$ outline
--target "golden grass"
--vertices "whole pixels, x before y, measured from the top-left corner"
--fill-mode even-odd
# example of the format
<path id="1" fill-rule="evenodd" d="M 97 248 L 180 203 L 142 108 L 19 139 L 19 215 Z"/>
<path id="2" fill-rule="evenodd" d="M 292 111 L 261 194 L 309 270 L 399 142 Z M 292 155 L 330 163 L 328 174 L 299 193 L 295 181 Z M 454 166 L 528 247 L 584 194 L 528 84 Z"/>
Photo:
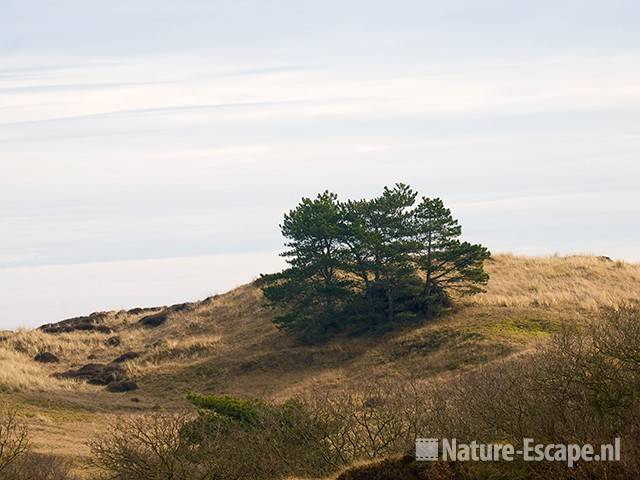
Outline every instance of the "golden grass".
<path id="1" fill-rule="evenodd" d="M 158 342 L 152 347 L 146 351 L 143 357 L 126 363 L 126 367 L 132 377 L 137 377 L 152 370 L 186 362 L 211 353 L 213 349 L 220 346 L 221 335 L 200 335 L 193 337 L 187 337 L 166 339 Z"/>
<path id="2" fill-rule="evenodd" d="M 640 299 L 640 265 L 608 260 L 600 257 L 584 256 L 552 257 L 521 257 L 505 254 L 496 256 L 485 266 L 491 277 L 486 292 L 471 298 L 470 302 L 479 305 L 487 305 L 507 307 L 520 307 L 535 306 L 594 311 L 604 306 L 614 306 Z"/>
<path id="3" fill-rule="evenodd" d="M 64 380 L 51 377 L 51 372 L 24 354 L 4 347 L 0 347 L 0 391 L 7 393 L 12 393 L 29 391 L 42 392 L 79 391 L 88 391 L 96 389 L 86 384 L 70 380 Z"/>
<path id="4" fill-rule="evenodd" d="M 3 344 L 4 347 L 23 353 L 31 358 L 41 352 L 49 352 L 54 354 L 62 360 L 66 360 L 70 362 L 79 361 L 83 359 L 94 350 L 101 347 L 106 339 L 109 335 L 103 333 L 91 332 L 71 332 L 52 335 L 36 329 L 32 330 L 21 329 L 8 336 Z"/>

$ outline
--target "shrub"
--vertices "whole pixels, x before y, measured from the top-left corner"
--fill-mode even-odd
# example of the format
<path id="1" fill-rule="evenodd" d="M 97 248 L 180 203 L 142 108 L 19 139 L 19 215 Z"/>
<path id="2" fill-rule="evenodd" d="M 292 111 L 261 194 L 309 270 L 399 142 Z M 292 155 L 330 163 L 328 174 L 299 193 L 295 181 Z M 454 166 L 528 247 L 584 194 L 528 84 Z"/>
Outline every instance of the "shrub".
<path id="1" fill-rule="evenodd" d="M 238 422 L 243 425 L 254 426 L 256 423 L 258 415 L 260 409 L 265 407 L 263 403 L 253 400 L 248 400 L 240 399 L 228 396 L 206 396 L 190 393 L 186 397 L 193 405 L 209 413 L 229 418 Z"/>
<path id="2" fill-rule="evenodd" d="M 14 464 L 27 454 L 29 447 L 29 436 L 27 427 L 18 417 L 16 410 L 8 407 L 0 407 L 0 477 Z"/>
<path id="3" fill-rule="evenodd" d="M 438 462 L 434 463 L 417 462 L 412 456 L 405 456 L 397 459 L 386 459 L 382 461 L 355 467 L 346 471 L 339 476 L 336 480 L 453 480 L 457 477 L 454 472 L 453 467 L 447 464 Z"/>
<path id="4" fill-rule="evenodd" d="M 109 473 L 111 480 L 191 480 L 212 478 L 213 461 L 195 447 L 190 438 L 183 434 L 183 428 L 190 420 L 189 416 L 176 414 L 156 414 L 135 417 L 119 421 L 111 426 L 107 432 L 90 443 L 92 454 L 92 464 L 102 470 Z"/>
<path id="5" fill-rule="evenodd" d="M 71 480 L 71 465 L 69 461 L 56 456 L 39 454 L 30 451 L 30 440 L 28 428 L 20 419 L 15 409 L 7 407 L 0 407 L 0 479 L 5 480 Z"/>
<path id="6" fill-rule="evenodd" d="M 205 448 L 215 451 L 219 460 L 219 476 L 224 472 L 230 478 L 276 478 L 287 475 L 311 475 L 329 473 L 343 464 L 336 457 L 325 440 L 325 420 L 313 415 L 305 403 L 298 400 L 290 400 L 281 404 L 273 404 L 256 400 L 239 399 L 226 396 L 204 396 L 191 394 L 188 399 L 199 408 L 199 417 L 187 427 L 186 431 Z M 243 457 L 238 459 L 238 451 Z M 238 445 L 244 446 L 238 450 Z"/>
<path id="7" fill-rule="evenodd" d="M 573 470 L 553 462 L 496 464 L 484 463 L 466 465 L 465 470 L 482 479 L 501 474 L 511 478 L 566 478 L 577 479 L 600 478 L 619 479 L 640 477 L 640 420 L 640 363 L 636 361 L 635 352 L 640 351 L 640 336 L 635 335 L 639 327 L 640 309 L 628 306 L 619 309 L 604 311 L 601 320 L 590 325 L 582 331 L 561 332 L 535 352 L 491 365 L 461 376 L 438 389 L 432 398 L 437 415 L 429 420 L 428 436 L 456 438 L 461 441 L 500 442 L 507 441 L 517 446 L 527 436 L 541 443 L 571 443 L 596 445 L 613 442 L 615 437 L 621 437 L 623 456 L 620 462 L 603 462 L 581 463 Z"/>
<path id="8" fill-rule="evenodd" d="M 291 401 L 278 405 L 229 397 L 210 397 L 190 394 L 189 399 L 200 408 L 197 415 L 176 415 L 160 414 L 133 418 L 114 424 L 107 433 L 91 443 L 93 458 L 92 463 L 115 480 L 149 480 L 240 479 L 244 478 L 259 479 L 281 478 L 290 475 L 311 475 L 331 473 L 341 463 L 335 462 L 329 449 L 323 442 L 322 432 L 326 430 L 316 425 L 302 402 Z"/>

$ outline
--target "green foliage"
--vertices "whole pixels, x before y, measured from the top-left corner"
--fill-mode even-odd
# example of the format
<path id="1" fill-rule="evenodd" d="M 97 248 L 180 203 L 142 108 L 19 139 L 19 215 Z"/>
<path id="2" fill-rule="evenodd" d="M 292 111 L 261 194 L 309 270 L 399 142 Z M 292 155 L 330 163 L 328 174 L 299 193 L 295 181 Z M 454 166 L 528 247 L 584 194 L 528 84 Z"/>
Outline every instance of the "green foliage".
<path id="1" fill-rule="evenodd" d="M 299 206 L 285 215 L 281 230 L 287 241 L 286 246 L 288 250 L 281 254 L 291 266 L 279 274 L 262 277 L 265 296 L 273 305 L 287 305 L 287 311 L 275 319 L 280 328 L 290 330 L 308 330 L 318 334 L 334 326 L 336 313 L 342 306 L 346 299 L 352 295 L 351 282 L 343 276 L 339 275 L 339 271 L 344 262 L 344 258 L 340 243 L 343 228 L 340 208 L 335 193 L 324 192 L 313 199 L 303 198 Z"/>
<path id="2" fill-rule="evenodd" d="M 326 441 L 328 428 L 326 419 L 314 415 L 306 403 L 298 399 L 292 399 L 280 404 L 270 403 L 259 400 L 248 400 L 225 396 L 209 396 L 190 394 L 187 399 L 198 408 L 198 417 L 181 425 L 180 434 L 202 456 L 218 458 L 214 469 L 218 475 L 212 478 L 282 478 L 287 475 L 304 476 L 330 473 L 343 463 Z"/>
<path id="3" fill-rule="evenodd" d="M 372 200 L 350 201 L 343 206 L 343 214 L 345 225 L 344 242 L 349 253 L 346 257 L 348 261 L 344 266 L 345 270 L 361 278 L 363 282 L 364 297 L 367 301 L 372 320 L 379 320 L 380 314 L 384 314 L 389 322 L 393 321 L 395 310 L 395 299 L 402 295 L 415 279 L 415 269 L 410 260 L 410 254 L 413 249 L 413 242 L 411 238 L 411 209 L 417 194 L 406 185 L 398 184 L 393 189 L 385 188 L 381 196 Z"/>
<path id="4" fill-rule="evenodd" d="M 304 198 L 298 206 L 285 215 L 281 228 L 288 249 L 282 254 L 290 266 L 280 273 L 262 276 L 260 282 L 267 301 L 279 311 L 274 322 L 281 328 L 297 334 L 304 340 L 318 340 L 337 330 L 347 328 L 364 329 L 378 328 L 408 318 L 435 316 L 450 304 L 451 293 L 468 294 L 480 291 L 489 278 L 482 266 L 491 253 L 484 247 L 460 241 L 461 227 L 440 199 L 422 198 L 416 206 L 417 194 L 406 184 L 397 184 L 392 188 L 385 187 L 381 196 L 371 199 L 339 201 L 337 195 L 326 191 L 314 199 Z"/>
<path id="5" fill-rule="evenodd" d="M 457 220 L 453 219 L 450 210 L 445 207 L 441 199 L 431 199 L 424 197 L 413 213 L 413 237 L 415 241 L 418 265 L 424 276 L 424 286 L 423 295 L 426 307 L 434 295 L 440 296 L 449 290 L 456 289 L 464 293 L 477 293 L 488 280 L 488 275 L 483 268 L 483 263 L 490 255 L 489 251 L 481 245 L 474 245 L 467 242 L 460 242 L 461 228 Z"/>
<path id="6" fill-rule="evenodd" d="M 260 408 L 263 408 L 263 404 L 256 400 L 246 400 L 228 396 L 208 396 L 190 393 L 186 397 L 193 405 L 207 413 L 229 418 L 244 425 L 251 426 L 256 424 Z"/>

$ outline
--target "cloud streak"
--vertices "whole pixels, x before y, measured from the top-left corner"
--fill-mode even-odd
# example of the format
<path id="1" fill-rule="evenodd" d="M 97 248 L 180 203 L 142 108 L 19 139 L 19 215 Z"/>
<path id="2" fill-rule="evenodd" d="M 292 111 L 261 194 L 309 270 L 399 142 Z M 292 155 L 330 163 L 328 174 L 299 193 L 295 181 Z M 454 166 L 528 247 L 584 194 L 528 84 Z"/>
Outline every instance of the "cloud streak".
<path id="1" fill-rule="evenodd" d="M 349 98 L 344 98 L 340 99 L 323 99 L 267 101 L 228 103 L 193 105 L 181 105 L 161 107 L 131 109 L 111 111 L 71 116 L 66 116 L 0 124 L 0 127 L 25 126 L 52 123 L 70 122 L 97 119 L 117 119 L 123 117 L 157 115 L 168 115 L 176 113 L 181 113 L 238 109 L 259 109 L 283 106 L 301 106 L 322 105 L 331 103 L 342 104 L 354 100 Z"/>

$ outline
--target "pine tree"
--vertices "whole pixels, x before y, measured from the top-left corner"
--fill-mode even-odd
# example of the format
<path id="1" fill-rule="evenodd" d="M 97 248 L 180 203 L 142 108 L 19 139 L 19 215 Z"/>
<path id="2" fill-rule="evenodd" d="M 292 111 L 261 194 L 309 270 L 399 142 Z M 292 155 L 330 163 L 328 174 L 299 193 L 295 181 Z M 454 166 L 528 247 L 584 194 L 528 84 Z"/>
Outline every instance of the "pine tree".
<path id="1" fill-rule="evenodd" d="M 368 259 L 367 264 L 371 270 L 372 280 L 370 287 L 369 298 L 382 301 L 385 306 L 386 320 L 392 323 L 395 313 L 395 300 L 407 282 L 411 280 L 415 268 L 411 263 L 410 253 L 412 249 L 409 237 L 410 231 L 411 209 L 418 194 L 407 185 L 398 183 L 392 189 L 385 187 L 381 196 L 361 203 L 360 216 L 360 230 L 363 234 L 360 242 Z"/>
<path id="2" fill-rule="evenodd" d="M 343 228 L 342 214 L 338 204 L 336 194 L 325 191 L 314 199 L 304 198 L 298 206 L 285 215 L 281 230 L 283 235 L 287 240 L 286 245 L 289 249 L 280 255 L 286 258 L 289 267 L 279 274 L 263 276 L 262 280 L 265 285 L 263 289 L 266 297 L 272 304 L 286 306 L 285 312 L 275 320 L 284 329 L 297 330 L 295 329 L 325 330 L 335 325 L 336 315 L 340 301 L 350 295 L 350 283 L 344 276 L 339 274 L 343 264 L 343 250 L 340 240 Z"/>
<path id="3" fill-rule="evenodd" d="M 454 290 L 464 293 L 474 293 L 482 290 L 481 286 L 488 282 L 488 276 L 483 268 L 484 261 L 491 256 L 485 247 L 460 241 L 461 228 L 457 220 L 453 218 L 449 209 L 445 207 L 441 199 L 437 198 L 433 199 L 424 197 L 413 213 L 413 234 L 417 248 L 416 253 L 416 261 L 424 276 L 422 296 L 423 300 L 423 306 L 427 308 L 448 292 Z"/>
<path id="4" fill-rule="evenodd" d="M 386 188 L 378 198 L 340 203 L 336 195 L 327 191 L 313 199 L 303 198 L 298 206 L 285 215 L 281 228 L 288 249 L 283 253 L 290 267 L 277 274 L 263 276 L 261 280 L 265 298 L 280 311 L 274 321 L 281 328 L 295 332 L 309 340 L 317 340 L 334 330 L 357 325 L 370 327 L 383 321 L 388 325 L 401 318 L 437 314 L 449 301 L 453 292 L 470 293 L 480 291 L 489 278 L 482 265 L 491 254 L 482 246 L 460 241 L 461 227 L 440 199 L 423 198 L 415 207 L 417 194 L 407 185 L 397 184 L 392 188 Z"/>

